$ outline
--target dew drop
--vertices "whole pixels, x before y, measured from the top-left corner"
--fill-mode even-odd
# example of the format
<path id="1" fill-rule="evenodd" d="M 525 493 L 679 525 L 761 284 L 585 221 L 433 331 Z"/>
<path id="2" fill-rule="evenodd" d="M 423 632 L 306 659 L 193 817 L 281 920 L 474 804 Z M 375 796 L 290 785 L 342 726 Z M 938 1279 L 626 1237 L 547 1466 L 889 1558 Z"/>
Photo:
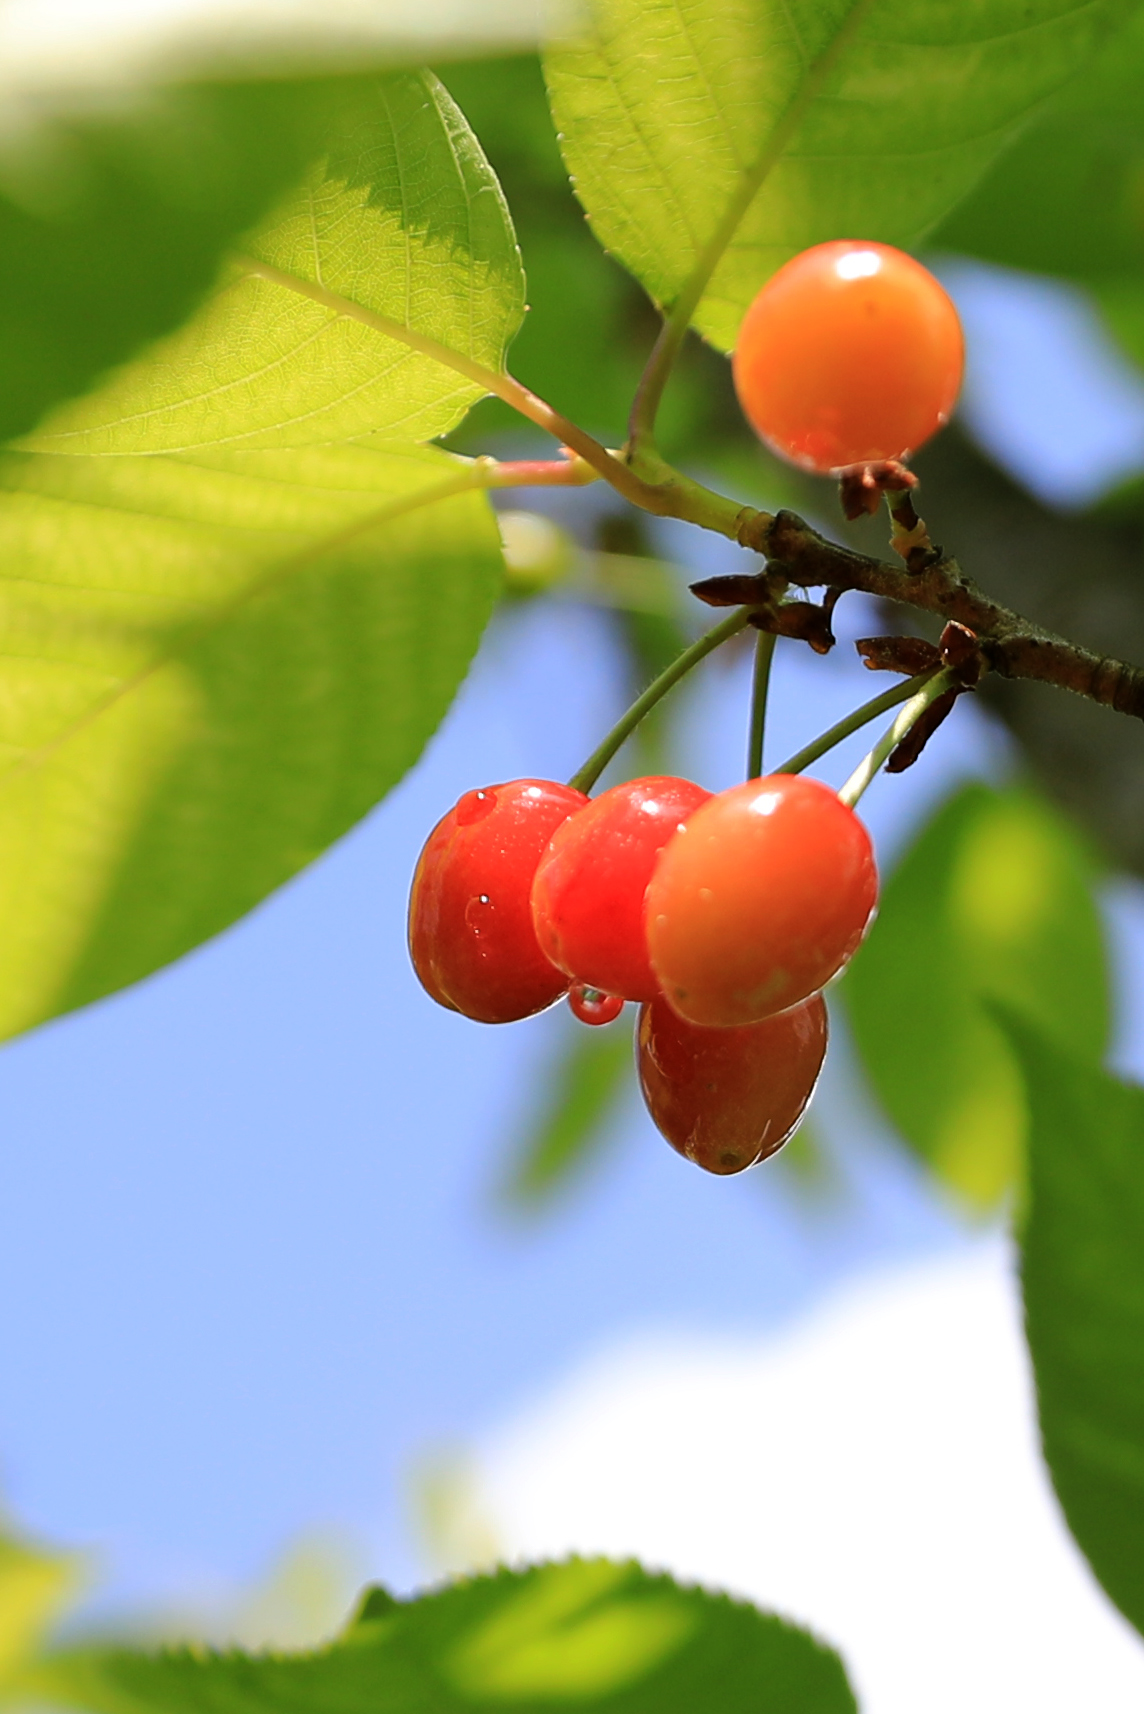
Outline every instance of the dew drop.
<path id="1" fill-rule="evenodd" d="M 490 814 L 495 807 L 497 799 L 496 792 L 489 788 L 472 790 L 464 794 L 457 803 L 454 814 L 457 826 L 469 826 L 481 821 Z"/>

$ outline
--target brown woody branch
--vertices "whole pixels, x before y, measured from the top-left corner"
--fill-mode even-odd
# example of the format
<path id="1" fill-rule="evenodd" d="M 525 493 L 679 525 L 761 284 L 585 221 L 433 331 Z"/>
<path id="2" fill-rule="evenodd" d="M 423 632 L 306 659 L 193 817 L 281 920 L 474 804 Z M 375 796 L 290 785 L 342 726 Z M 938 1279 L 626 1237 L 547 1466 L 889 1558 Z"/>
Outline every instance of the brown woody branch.
<path id="1" fill-rule="evenodd" d="M 782 584 L 860 591 L 935 614 L 945 621 L 954 620 L 976 634 L 990 669 L 1005 678 L 1036 680 L 1063 688 L 1121 712 L 1144 719 L 1144 669 L 1101 655 L 1060 637 L 988 597 L 953 559 L 944 558 L 917 571 L 880 561 L 826 540 L 794 513 L 784 510 L 774 514 L 744 512 L 739 533 L 740 544 L 767 557 L 768 569 L 756 577 L 718 578 L 693 586 L 699 596 L 720 606 L 735 586 L 735 601 L 769 604 Z"/>

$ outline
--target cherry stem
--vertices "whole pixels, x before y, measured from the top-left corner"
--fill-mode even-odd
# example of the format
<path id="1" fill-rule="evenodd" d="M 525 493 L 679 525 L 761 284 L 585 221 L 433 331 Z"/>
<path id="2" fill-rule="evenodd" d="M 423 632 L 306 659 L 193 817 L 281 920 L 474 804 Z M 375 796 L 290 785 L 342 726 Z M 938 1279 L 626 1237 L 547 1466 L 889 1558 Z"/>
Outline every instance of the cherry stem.
<path id="1" fill-rule="evenodd" d="M 562 448 L 563 456 L 559 459 L 502 461 L 483 454 L 475 461 L 487 475 L 488 486 L 498 488 L 518 486 L 585 486 L 601 479 L 601 473 L 569 448 Z"/>
<path id="2" fill-rule="evenodd" d="M 905 738 L 915 723 L 936 699 L 958 682 L 953 669 L 943 668 L 930 676 L 925 684 L 906 704 L 890 727 L 838 792 L 839 800 L 852 809 L 899 743 Z"/>
<path id="3" fill-rule="evenodd" d="M 744 607 L 736 610 L 683 651 L 647 688 L 611 729 L 598 747 L 568 782 L 570 788 L 586 793 L 590 791 L 619 748 L 656 704 L 694 667 L 722 643 L 745 628 L 750 620 L 752 608 Z"/>
<path id="4" fill-rule="evenodd" d="M 761 777 L 769 682 L 776 640 L 776 633 L 759 630 L 755 650 L 747 763 L 747 780 Z"/>
<path id="5" fill-rule="evenodd" d="M 920 673 L 898 684 L 862 705 L 793 755 L 773 772 L 779 774 L 799 774 L 841 742 L 874 719 L 916 694 L 928 683 L 932 673 Z"/>

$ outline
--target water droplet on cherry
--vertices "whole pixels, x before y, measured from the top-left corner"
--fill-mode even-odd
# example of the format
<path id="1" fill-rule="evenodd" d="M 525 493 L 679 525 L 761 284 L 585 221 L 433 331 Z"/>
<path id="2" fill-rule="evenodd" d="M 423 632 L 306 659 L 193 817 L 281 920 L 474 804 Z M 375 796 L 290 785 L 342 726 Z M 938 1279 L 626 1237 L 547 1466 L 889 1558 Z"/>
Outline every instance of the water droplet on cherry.
<path id="1" fill-rule="evenodd" d="M 606 994 L 596 988 L 581 983 L 573 985 L 568 994 L 568 1003 L 574 1015 L 583 1023 L 594 1026 L 610 1023 L 619 1015 L 625 1003 L 621 997 Z"/>

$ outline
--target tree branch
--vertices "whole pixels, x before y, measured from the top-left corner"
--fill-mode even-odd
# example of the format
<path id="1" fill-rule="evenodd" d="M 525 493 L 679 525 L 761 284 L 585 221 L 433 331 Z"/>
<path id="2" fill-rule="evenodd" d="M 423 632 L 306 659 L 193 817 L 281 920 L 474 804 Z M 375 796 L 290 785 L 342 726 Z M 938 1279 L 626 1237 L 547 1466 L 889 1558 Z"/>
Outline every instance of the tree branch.
<path id="1" fill-rule="evenodd" d="M 1053 633 L 991 599 L 947 557 L 917 572 L 872 558 L 828 541 L 791 511 L 782 510 L 772 518 L 767 513 L 744 514 L 738 537 L 742 545 L 766 556 L 769 570 L 757 576 L 712 579 L 692 586 L 695 593 L 713 605 L 765 602 L 775 577 L 798 586 L 860 591 L 957 621 L 976 634 L 990 669 L 1005 678 L 1036 680 L 1066 689 L 1117 711 L 1144 719 L 1144 669 L 1098 654 Z"/>

